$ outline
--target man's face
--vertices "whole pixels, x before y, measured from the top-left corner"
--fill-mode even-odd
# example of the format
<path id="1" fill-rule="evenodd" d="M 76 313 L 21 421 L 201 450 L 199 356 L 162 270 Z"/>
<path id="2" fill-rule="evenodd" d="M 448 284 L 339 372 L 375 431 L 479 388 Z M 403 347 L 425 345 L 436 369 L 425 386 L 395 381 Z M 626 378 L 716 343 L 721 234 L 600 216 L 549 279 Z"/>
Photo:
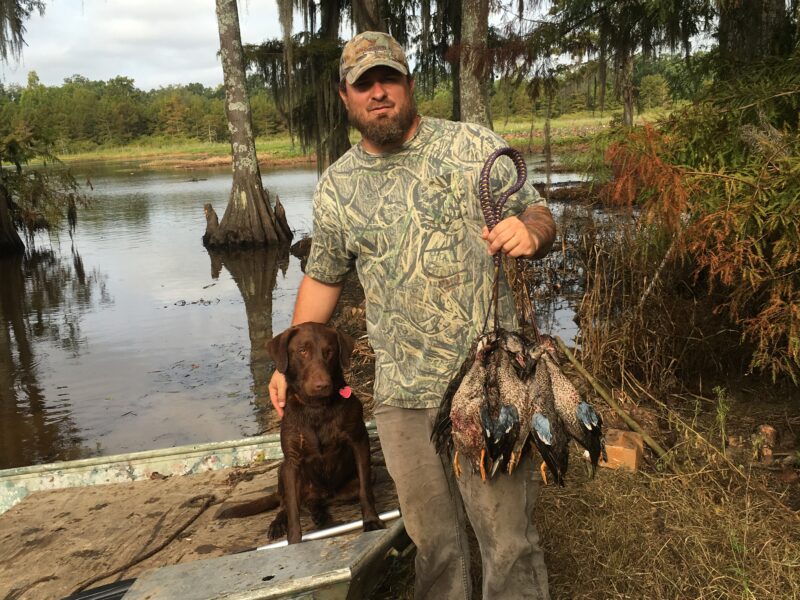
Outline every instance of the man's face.
<path id="1" fill-rule="evenodd" d="M 364 72 L 354 84 L 347 83 L 345 91 L 340 91 L 340 96 L 346 107 L 351 124 L 360 131 L 368 150 L 377 151 L 387 150 L 400 145 L 411 132 L 417 112 L 413 96 L 414 82 L 406 76 L 390 67 L 378 66 Z"/>

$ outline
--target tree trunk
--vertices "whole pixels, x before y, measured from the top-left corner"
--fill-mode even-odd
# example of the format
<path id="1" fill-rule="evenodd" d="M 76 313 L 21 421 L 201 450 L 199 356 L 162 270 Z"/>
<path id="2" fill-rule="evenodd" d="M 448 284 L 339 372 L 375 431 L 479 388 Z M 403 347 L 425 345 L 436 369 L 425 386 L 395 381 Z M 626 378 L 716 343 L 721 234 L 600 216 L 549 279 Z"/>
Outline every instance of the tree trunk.
<path id="1" fill-rule="evenodd" d="M 547 98 L 545 119 L 544 138 L 545 172 L 546 171 L 545 197 L 548 203 L 550 199 L 552 180 L 552 162 L 551 129 L 551 122 L 553 93 L 549 89 L 547 93 Z"/>
<path id="2" fill-rule="evenodd" d="M 335 68 L 323 68 L 318 72 L 312 70 L 313 86 L 318 92 L 315 104 L 317 116 L 316 139 L 317 166 L 319 174 L 342 156 L 351 146 L 348 134 L 348 119 L 345 108 L 338 95 L 339 85 L 338 62 Z M 321 20 L 320 37 L 333 43 L 338 41 L 341 11 L 341 2 L 330 1 L 321 3 Z"/>
<path id="3" fill-rule="evenodd" d="M 379 4 L 377 0 L 352 0 L 352 15 L 353 21 L 356 27 L 356 32 L 359 33 L 366 31 L 376 31 L 387 32 L 386 26 L 380 15 Z"/>
<path id="4" fill-rule="evenodd" d="M 461 78 L 460 57 L 452 63 L 452 101 L 451 120 L 456 121 L 461 121 Z M 453 47 L 460 48 L 462 31 L 462 11 L 461 0 L 453 0 L 450 4 L 451 8 L 450 15 L 450 25 L 453 36 Z"/>
<path id="5" fill-rule="evenodd" d="M 11 199 L 5 186 L 0 181 L 0 256 L 5 255 L 20 254 L 24 252 L 25 247 L 13 223 L 11 212 Z"/>
<path id="6" fill-rule="evenodd" d="M 294 59 L 294 52 L 292 36 L 293 22 L 294 0 L 277 0 L 279 15 L 279 21 L 281 26 L 283 43 L 283 54 L 286 78 L 286 104 L 290 110 L 285 112 L 282 108 L 282 103 L 278 101 L 277 94 L 274 94 L 276 108 L 282 116 L 287 122 L 290 137 L 294 147 L 294 137 L 295 133 L 293 104 L 294 82 L 293 84 L 295 66 Z"/>
<path id="7" fill-rule="evenodd" d="M 225 109 L 229 124 L 233 163 L 233 183 L 228 205 L 217 230 L 204 241 L 205 245 L 216 246 L 285 244 L 289 242 L 276 220 L 267 194 L 263 187 L 255 149 L 250 107 L 246 89 L 246 80 L 236 0 L 216 0 L 221 55 L 226 93 Z"/>
<path id="8" fill-rule="evenodd" d="M 740 2 L 720 2 L 718 37 L 721 58 L 727 63 L 723 69 L 724 76 L 735 77 L 737 74 L 736 63 L 748 63 L 770 56 L 778 56 L 786 54 L 791 48 L 790 20 L 788 17 L 785 0 L 751 0 Z"/>
<path id="9" fill-rule="evenodd" d="M 623 105 L 623 125 L 628 128 L 633 128 L 634 96 L 633 73 L 633 57 L 631 52 L 624 51 L 621 60 L 620 71 L 621 90 Z"/>
<path id="10" fill-rule="evenodd" d="M 462 0 L 460 70 L 460 109 L 462 121 L 476 123 L 492 129 L 492 125 L 489 109 L 489 91 L 490 59 L 487 48 L 488 30 L 488 0 Z"/>
<path id="11" fill-rule="evenodd" d="M 607 62 L 605 46 L 603 45 L 601 40 L 601 47 L 598 62 L 600 85 L 600 97 L 599 104 L 601 117 L 603 116 L 605 109 L 605 100 L 607 85 Z"/>

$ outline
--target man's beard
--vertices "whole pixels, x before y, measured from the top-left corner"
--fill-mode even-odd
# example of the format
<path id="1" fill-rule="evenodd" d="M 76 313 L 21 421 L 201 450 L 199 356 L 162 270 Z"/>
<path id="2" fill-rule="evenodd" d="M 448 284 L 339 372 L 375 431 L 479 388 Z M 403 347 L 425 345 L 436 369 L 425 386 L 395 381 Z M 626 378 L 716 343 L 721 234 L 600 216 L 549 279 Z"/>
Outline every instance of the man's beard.
<path id="1" fill-rule="evenodd" d="M 375 120 L 361 120 L 359 116 L 348 110 L 348 117 L 351 124 L 361 133 L 362 137 L 379 146 L 392 146 L 400 144 L 412 126 L 417 115 L 417 108 L 413 95 L 409 101 L 400 107 L 397 115 Z"/>

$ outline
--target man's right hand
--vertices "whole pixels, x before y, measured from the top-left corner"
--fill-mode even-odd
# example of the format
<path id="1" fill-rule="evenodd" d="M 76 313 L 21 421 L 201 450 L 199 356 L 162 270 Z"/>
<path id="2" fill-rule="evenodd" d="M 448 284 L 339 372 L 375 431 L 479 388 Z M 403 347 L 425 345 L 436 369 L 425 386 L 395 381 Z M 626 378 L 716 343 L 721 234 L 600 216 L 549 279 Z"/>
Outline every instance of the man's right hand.
<path id="1" fill-rule="evenodd" d="M 286 398 L 287 383 L 284 374 L 283 374 L 276 370 L 274 371 L 269 383 L 269 391 L 271 402 L 281 420 L 283 417 Z"/>

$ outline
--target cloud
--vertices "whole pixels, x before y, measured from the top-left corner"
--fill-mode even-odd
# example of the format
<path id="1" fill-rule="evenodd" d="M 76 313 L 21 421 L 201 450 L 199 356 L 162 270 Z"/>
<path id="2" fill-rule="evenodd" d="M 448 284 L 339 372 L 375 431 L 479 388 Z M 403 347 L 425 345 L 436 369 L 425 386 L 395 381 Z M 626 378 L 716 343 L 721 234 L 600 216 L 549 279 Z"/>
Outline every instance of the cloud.
<path id="1" fill-rule="evenodd" d="M 215 86 L 222 83 L 222 71 L 217 55 L 219 42 L 214 1 L 210 0 L 85 0 L 81 3 L 70 0 L 55 0 L 48 4 L 44 16 L 33 15 L 27 23 L 26 46 L 19 64 L 5 65 L 0 71 L 0 78 L 7 83 L 26 84 L 28 71 L 35 70 L 43 84 L 58 85 L 67 77 L 77 74 L 96 80 L 107 80 L 119 75 L 131 77 L 141 89 L 194 82 Z M 243 42 L 257 42 L 280 36 L 276 2 L 250 0 L 239 5 Z"/>

